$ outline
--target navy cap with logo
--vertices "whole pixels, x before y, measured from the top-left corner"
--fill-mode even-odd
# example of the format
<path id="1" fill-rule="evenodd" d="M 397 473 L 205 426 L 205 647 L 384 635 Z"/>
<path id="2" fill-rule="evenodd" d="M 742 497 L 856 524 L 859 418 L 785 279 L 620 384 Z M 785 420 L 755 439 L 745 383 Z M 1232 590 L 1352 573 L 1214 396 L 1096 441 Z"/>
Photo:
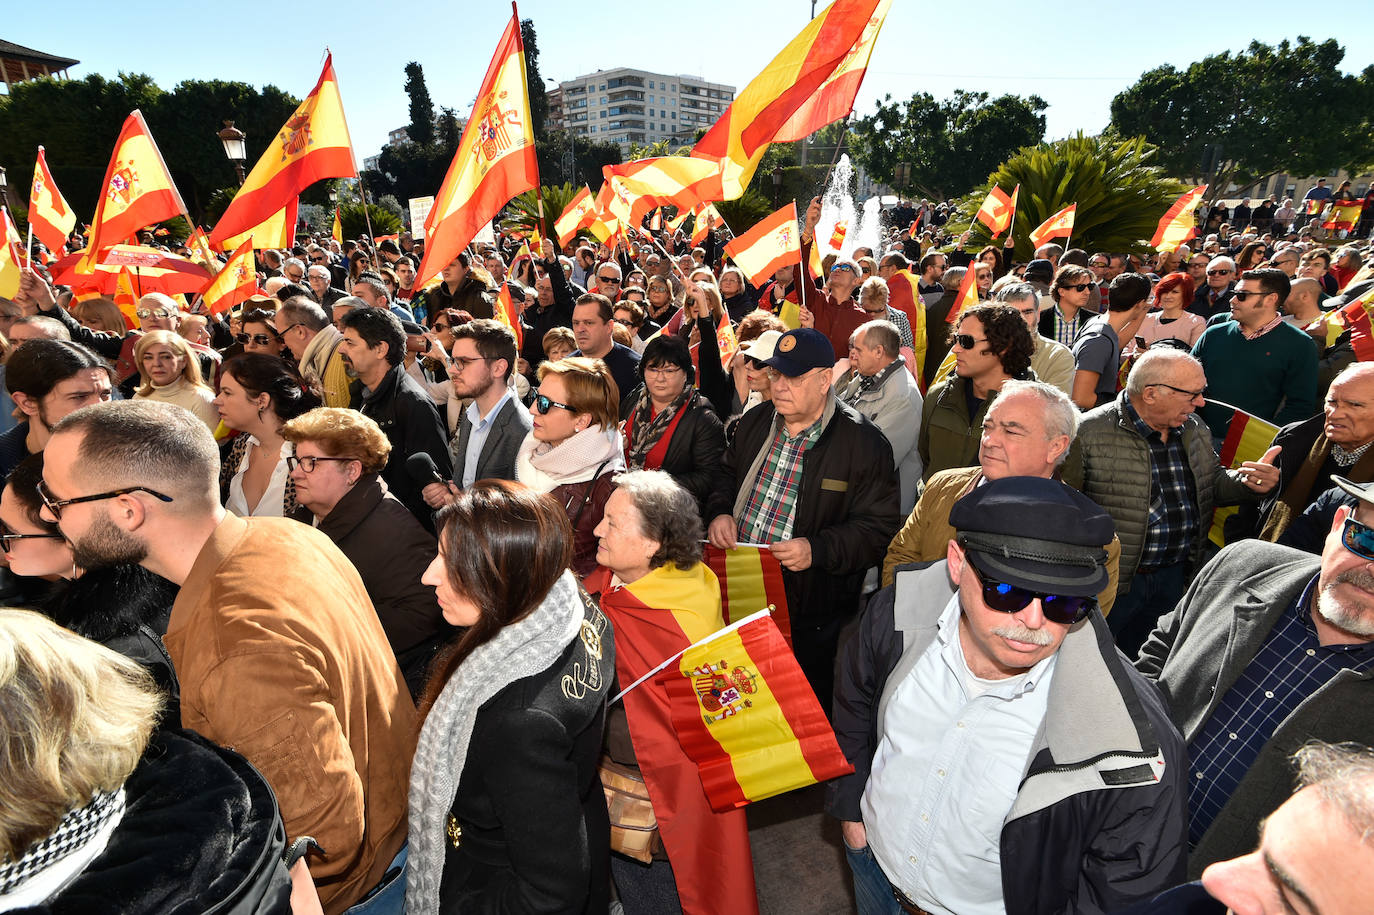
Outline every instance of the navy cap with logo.
<path id="1" fill-rule="evenodd" d="M 1042 593 L 1069 596 L 1093 596 L 1108 584 L 1105 547 L 1114 537 L 1114 523 L 1106 511 L 1078 491 L 1056 480 L 1036 477 L 1009 477 L 983 483 L 953 505 L 948 521 L 957 531 L 957 540 L 977 569 L 1007 584 Z"/>
<path id="2" fill-rule="evenodd" d="M 813 328 L 801 328 L 788 331 L 778 338 L 772 356 L 762 361 L 786 377 L 797 377 L 817 368 L 830 368 L 836 363 L 834 349 L 826 336 Z"/>

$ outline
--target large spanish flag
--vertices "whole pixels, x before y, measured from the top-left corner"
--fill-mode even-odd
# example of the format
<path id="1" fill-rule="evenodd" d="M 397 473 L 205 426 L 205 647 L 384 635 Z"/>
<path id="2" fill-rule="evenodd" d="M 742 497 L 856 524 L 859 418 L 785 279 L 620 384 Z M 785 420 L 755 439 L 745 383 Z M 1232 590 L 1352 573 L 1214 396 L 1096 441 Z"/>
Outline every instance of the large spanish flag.
<path id="1" fill-rule="evenodd" d="M 211 241 L 223 247 L 231 237 L 241 237 L 283 210 L 304 190 L 316 181 L 333 177 L 354 177 L 358 174 L 337 82 L 332 66 L 332 55 L 327 55 L 322 72 L 316 85 L 269 144 L 211 233 Z"/>
<path id="2" fill-rule="evenodd" d="M 1176 200 L 1161 218 L 1150 244 L 1159 252 L 1173 251 L 1188 240 L 1196 232 L 1195 212 L 1200 204 L 1208 186 L 1202 185 L 1185 192 Z"/>
<path id="3" fill-rule="evenodd" d="M 881 0 L 835 0 L 813 20 L 736 96 L 728 109 L 694 147 L 690 155 L 716 163 L 720 169 L 719 186 L 713 189 L 708 199 L 729 200 L 743 195 L 766 149 L 785 129 L 789 137 L 827 114 L 844 96 L 837 88 L 833 99 L 825 99 L 795 124 L 791 121 L 855 54 L 881 4 Z"/>
<path id="4" fill-rule="evenodd" d="M 727 624 L 766 608 L 771 608 L 773 617 L 787 643 L 791 644 L 790 625 L 787 601 L 780 563 L 767 547 L 739 546 L 727 551 L 707 544 L 702 557 L 720 582 L 723 617 Z"/>
<path id="5" fill-rule="evenodd" d="M 248 229 L 244 232 L 223 238 L 218 244 L 221 251 L 229 252 L 236 249 L 245 242 L 249 242 L 254 250 L 270 249 L 289 249 L 295 244 L 295 229 L 298 219 L 298 197 L 292 197 L 282 209 L 272 214 L 261 223 Z"/>
<path id="6" fill-rule="evenodd" d="M 1329 231 L 1353 230 L 1360 218 L 1363 206 L 1363 201 L 1349 201 L 1333 202 L 1321 227 Z"/>
<path id="7" fill-rule="evenodd" d="M 1259 461 L 1272 444 L 1279 430 L 1278 426 L 1235 408 L 1219 456 L 1222 466 L 1232 469 L 1239 468 L 1243 462 Z M 1209 537 L 1218 547 L 1225 546 L 1224 525 L 1226 519 L 1237 512 L 1236 506 L 1225 506 L 1214 509 Z"/>
<path id="8" fill-rule="evenodd" d="M 1065 207 L 1047 219 L 1030 234 L 1030 239 L 1032 246 L 1037 248 L 1056 238 L 1071 238 L 1076 212 L 1076 202 Z"/>
<path id="9" fill-rule="evenodd" d="M 554 226 L 560 245 L 566 245 L 580 228 L 584 227 L 583 220 L 587 213 L 591 211 L 594 205 L 590 190 L 585 185 L 582 189 L 570 202 L 557 219 Z"/>
<path id="10" fill-rule="evenodd" d="M 772 142 L 792 142 L 799 141 L 825 126 L 849 115 L 860 88 L 879 33 L 893 0 L 880 0 L 863 29 L 861 36 L 829 78 L 788 120 L 773 138 Z"/>
<path id="11" fill-rule="evenodd" d="M 242 241 L 234 251 L 226 265 L 210 282 L 202 292 L 202 300 L 209 314 L 213 315 L 227 311 L 258 292 L 255 257 L 251 238 Z"/>
<path id="12" fill-rule="evenodd" d="M 425 222 L 426 249 L 415 281 L 425 283 L 450 263 L 514 196 L 539 186 L 538 171 L 526 84 L 526 67 L 518 14 L 513 14 L 500 40 L 477 95 L 476 101 L 452 162 Z"/>
<path id="13" fill-rule="evenodd" d="M 1019 194 L 1019 183 L 1010 195 L 994 184 L 991 188 L 988 196 L 975 215 L 976 219 L 990 229 L 992 240 L 997 238 L 1010 227 Z"/>
<path id="14" fill-rule="evenodd" d="M 790 264 L 799 264 L 800 244 L 795 201 L 790 203 L 759 222 L 743 234 L 733 239 L 724 246 L 724 251 L 745 274 L 753 285 L 761 286 L 779 269 Z"/>
<path id="15" fill-rule="evenodd" d="M 0 218 L 4 219 L 0 234 L 0 295 L 11 300 L 17 295 L 21 279 L 23 254 L 22 239 L 15 224 L 10 216 L 7 208 L 0 206 Z"/>
<path id="16" fill-rule="evenodd" d="M 613 585 L 610 571 L 598 567 L 584 584 L 595 595 L 615 628 L 615 663 L 634 752 L 650 795 L 664 845 L 671 860 L 683 912 L 687 915 L 712 915 L 758 912 L 758 905 L 745 811 L 726 807 L 726 812 L 714 813 L 695 763 L 687 756 L 674 729 L 668 689 L 652 674 L 693 644 L 722 628 L 719 584 L 710 569 L 700 562 L 684 571 L 669 563 L 628 585 Z"/>
<path id="17" fill-rule="evenodd" d="M 767 612 L 760 610 L 689 648 L 675 664 L 658 676 L 671 701 L 672 721 L 683 749 L 698 766 L 705 791 L 714 811 L 725 811 L 802 787 L 850 773 L 854 770 L 838 747 L 835 735 L 796 660 Z"/>
<path id="18" fill-rule="evenodd" d="M 47 166 L 44 147 L 39 145 L 29 203 L 28 219 L 34 235 L 57 257 L 62 256 L 67 238 L 76 226 L 76 215 L 58 189 Z"/>
<path id="19" fill-rule="evenodd" d="M 87 256 L 91 263 L 98 261 L 100 249 L 130 241 L 141 228 L 184 214 L 186 209 L 140 111 L 136 109 L 128 116 L 117 139 L 87 239 Z"/>
<path id="20" fill-rule="evenodd" d="M 614 189 L 617 208 L 628 203 L 628 213 L 616 212 L 623 222 L 638 227 L 646 215 L 656 207 L 672 205 L 681 209 L 696 206 L 704 202 L 718 178 L 718 168 L 711 162 L 684 156 L 665 156 L 648 158 L 603 167 L 603 178 Z"/>

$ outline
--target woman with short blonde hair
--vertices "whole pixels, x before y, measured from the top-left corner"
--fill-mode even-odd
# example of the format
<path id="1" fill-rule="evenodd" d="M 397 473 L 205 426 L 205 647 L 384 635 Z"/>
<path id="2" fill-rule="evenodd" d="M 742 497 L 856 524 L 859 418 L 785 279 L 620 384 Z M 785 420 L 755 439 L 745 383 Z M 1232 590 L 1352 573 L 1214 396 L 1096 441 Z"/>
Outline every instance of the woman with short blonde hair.
<path id="1" fill-rule="evenodd" d="M 132 399 L 149 399 L 175 404 L 191 411 L 213 431 L 219 424 L 219 414 L 214 405 L 215 393 L 201 378 L 199 359 L 187 340 L 173 331 L 155 330 L 146 333 L 139 338 L 134 348 L 135 361 L 140 375 L 141 384 Z"/>

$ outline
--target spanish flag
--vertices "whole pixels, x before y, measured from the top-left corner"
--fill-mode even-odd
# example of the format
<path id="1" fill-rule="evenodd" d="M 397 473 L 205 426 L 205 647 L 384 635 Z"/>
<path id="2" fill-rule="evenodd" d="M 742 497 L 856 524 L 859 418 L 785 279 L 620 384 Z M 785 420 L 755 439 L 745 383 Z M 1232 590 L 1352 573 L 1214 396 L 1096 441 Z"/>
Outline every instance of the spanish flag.
<path id="1" fill-rule="evenodd" d="M 1370 311 L 1374 306 L 1374 288 L 1349 303 L 1333 316 L 1350 331 L 1350 342 L 1358 361 L 1365 362 L 1374 361 L 1374 328 L 1371 328 L 1371 316 Z"/>
<path id="2" fill-rule="evenodd" d="M 141 326 L 136 314 L 136 308 L 139 292 L 134 276 L 127 267 L 121 267 L 117 278 L 113 299 L 131 329 Z"/>
<path id="3" fill-rule="evenodd" d="M 853 772 L 816 697 L 767 610 L 746 617 L 690 647 L 673 666 L 659 675 L 671 702 L 672 720 L 683 750 L 697 765 L 712 809 L 720 812 Z"/>
<path id="4" fill-rule="evenodd" d="M 21 236 L 7 209 L 0 206 L 0 215 L 3 219 L 3 238 L 0 238 L 0 295 L 11 300 L 17 295 L 22 274 L 23 249 Z"/>
<path id="5" fill-rule="evenodd" d="M 800 245 L 795 201 L 790 203 L 759 222 L 743 234 L 733 239 L 724 246 L 724 251 L 745 274 L 753 285 L 761 286 L 781 267 L 799 263 Z"/>
<path id="6" fill-rule="evenodd" d="M 298 213 L 299 197 L 292 197 L 282 209 L 270 215 L 266 220 L 242 233 L 222 238 L 218 244 L 221 251 L 229 252 L 236 249 L 245 241 L 250 242 L 253 250 L 272 249 L 290 249 L 294 244 Z"/>
<path id="7" fill-rule="evenodd" d="M 1065 207 L 1050 217 L 1030 233 L 1030 241 L 1035 249 L 1055 238 L 1070 238 L 1072 234 L 1076 212 L 1076 202 Z"/>
<path id="8" fill-rule="evenodd" d="M 669 205 L 687 209 L 704 203 L 711 184 L 717 179 L 717 167 L 704 160 L 681 156 L 666 156 L 642 159 L 618 165 L 606 165 L 602 174 L 613 193 L 611 209 L 622 222 L 636 227 L 642 224 L 644 217 L 655 207 Z"/>
<path id="9" fill-rule="evenodd" d="M 913 337 L 913 348 L 914 364 L 908 366 L 924 395 L 923 367 L 926 350 L 926 315 L 924 306 L 920 298 L 918 280 L 909 270 L 900 270 L 893 273 L 887 280 L 890 306 L 902 312 L 908 319 Z"/>
<path id="10" fill-rule="evenodd" d="M 227 311 L 258 292 L 255 257 L 250 237 L 240 243 L 225 266 L 202 291 L 202 300 L 209 314 L 213 315 Z"/>
<path id="11" fill-rule="evenodd" d="M 1019 184 L 1015 186 L 1013 192 L 1009 195 L 998 186 L 994 184 L 984 202 L 976 213 L 975 218 L 990 230 L 992 239 L 996 239 L 1010 227 L 1015 210 L 1017 198 L 1019 194 Z"/>
<path id="12" fill-rule="evenodd" d="M 599 596 L 600 605 L 615 628 L 615 663 L 633 747 L 653 804 L 664 846 L 670 858 L 684 915 L 711 915 L 758 912 L 758 905 L 745 811 L 728 807 L 721 813 L 713 812 L 696 765 L 687 755 L 674 729 L 668 689 L 653 674 L 691 645 L 723 627 L 719 584 L 714 574 L 701 562 L 684 571 L 670 563 L 627 585 L 614 583 L 610 571 L 598 567 L 584 583 L 589 593 Z"/>
<path id="13" fill-rule="evenodd" d="M 707 544 L 704 548 L 703 559 L 721 582 L 721 595 L 724 621 L 728 623 L 766 607 L 771 607 L 773 618 L 788 646 L 791 642 L 788 606 L 780 563 L 766 546 L 740 546 L 726 551 Z"/>
<path id="14" fill-rule="evenodd" d="M 242 238 L 288 206 L 304 190 L 316 181 L 333 177 L 354 177 L 358 175 L 336 78 L 332 66 L 332 55 L 328 55 L 317 84 L 269 144 L 211 234 L 211 240 L 222 248 L 234 237 Z"/>
<path id="15" fill-rule="evenodd" d="M 967 268 L 955 300 L 952 304 L 947 316 L 947 323 L 956 325 L 963 313 L 968 309 L 979 304 L 976 282 L 976 272 L 974 264 L 970 264 Z"/>
<path id="16" fill-rule="evenodd" d="M 135 110 L 126 119 L 116 143 L 87 238 L 87 262 L 92 265 L 99 259 L 99 252 L 104 248 L 130 241 L 144 227 L 185 213 L 186 209 L 140 111 Z"/>
<path id="17" fill-rule="evenodd" d="M 190 251 L 190 259 L 204 267 L 212 274 L 216 274 L 222 269 L 223 265 L 215 255 L 206 232 L 199 226 L 194 226 L 190 235 L 187 240 L 186 246 Z"/>
<path id="18" fill-rule="evenodd" d="M 1196 231 L 1195 212 L 1200 204 L 1208 186 L 1204 185 L 1193 188 L 1181 195 L 1171 206 L 1160 220 L 1156 231 L 1149 244 L 1160 252 L 1173 251 L 1190 239 Z"/>
<path id="19" fill-rule="evenodd" d="M 723 221 L 718 211 L 713 204 L 707 204 L 694 209 L 695 219 L 691 242 L 693 246 L 699 246 L 704 242 L 709 230 L 706 217 L 711 217 L 715 224 L 721 224 Z"/>
<path id="20" fill-rule="evenodd" d="M 1363 201 L 1349 201 L 1333 202 L 1331 208 L 1322 224 L 1322 228 L 1329 231 L 1352 231 L 1359 220 L 1363 206 Z"/>
<path id="21" fill-rule="evenodd" d="M 584 218 L 593 208 L 594 202 L 589 189 L 585 185 L 569 203 L 555 222 L 554 227 L 560 245 L 566 245 L 580 228 L 584 228 Z"/>
<path id="22" fill-rule="evenodd" d="M 342 244 L 343 240 L 343 236 L 341 222 L 340 208 L 336 205 L 336 209 L 332 227 L 332 236 L 333 240 Z"/>
<path id="23" fill-rule="evenodd" d="M 1305 215 L 1314 216 L 1320 213 L 1326 204 L 1326 200 L 1315 198 L 1305 200 L 1304 205 L 1304 211 Z"/>
<path id="24" fill-rule="evenodd" d="M 668 221 L 668 229 L 673 232 L 676 232 L 691 213 L 690 208 L 681 208 L 677 216 Z"/>
<path id="25" fill-rule="evenodd" d="M 526 85 L 526 67 L 519 20 L 514 14 L 502 35 L 482 83 L 456 153 L 425 222 L 426 250 L 415 281 L 425 282 L 453 260 L 512 197 L 540 186 Z"/>
<path id="26" fill-rule="evenodd" d="M 1237 469 L 1245 462 L 1260 460 L 1272 444 L 1279 430 L 1278 426 L 1235 408 L 1219 457 L 1220 463 L 1226 468 Z M 1224 521 L 1238 510 L 1235 506 L 1224 506 L 1214 510 L 1209 537 L 1218 547 L 1225 546 Z M 1365 321 L 1367 327 L 1369 322 L 1366 316 Z"/>
<path id="27" fill-rule="evenodd" d="M 833 229 L 829 244 L 830 250 L 837 252 L 841 250 L 847 233 L 848 225 L 847 221 L 841 220 L 835 224 Z"/>
<path id="28" fill-rule="evenodd" d="M 33 233 L 56 256 L 62 255 L 67 238 L 76 227 L 76 216 L 58 189 L 47 166 L 44 147 L 39 145 L 36 160 L 34 176 L 29 202 L 28 219 Z"/>
<path id="29" fill-rule="evenodd" d="M 509 328 L 513 333 L 517 342 L 517 348 L 523 347 L 523 329 L 521 320 L 517 315 L 511 296 L 508 283 L 502 283 L 498 295 L 494 310 L 495 319 Z"/>
<path id="30" fill-rule="evenodd" d="M 743 195 L 769 143 L 785 133 L 788 138 L 803 136 L 824 125 L 816 120 L 826 117 L 842 99 L 848 81 L 841 80 L 797 121 L 792 121 L 847 62 L 854 64 L 856 48 L 860 46 L 881 4 L 881 0 L 836 0 L 811 22 L 736 96 L 728 109 L 694 147 L 690 156 L 715 163 L 721 172 L 707 199 L 730 200 Z"/>

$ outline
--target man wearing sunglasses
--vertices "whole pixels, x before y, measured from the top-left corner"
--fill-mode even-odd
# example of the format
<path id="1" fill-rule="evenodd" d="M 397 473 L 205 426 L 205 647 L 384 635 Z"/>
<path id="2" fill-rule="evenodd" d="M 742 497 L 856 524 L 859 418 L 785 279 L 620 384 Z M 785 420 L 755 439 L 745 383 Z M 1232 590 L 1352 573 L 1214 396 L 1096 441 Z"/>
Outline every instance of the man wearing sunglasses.
<path id="1" fill-rule="evenodd" d="M 1188 745 L 1190 775 L 1188 782 L 1190 877 L 1214 862 L 1249 853 L 1261 822 L 1286 798 L 1293 781 L 1288 756 L 1308 741 L 1372 743 L 1374 737 L 1374 563 L 1374 485 L 1331 478 L 1355 503 L 1337 510 L 1320 557 L 1254 539 L 1227 546 L 1203 569 L 1175 611 L 1163 617 L 1141 653 L 1136 667 L 1158 682 Z"/>
<path id="2" fill-rule="evenodd" d="M 1182 787 L 1188 772 L 1182 743 L 1158 691 L 1114 650 L 1094 597 L 1109 578 L 1103 547 L 1113 536 L 1112 518 L 1096 504 L 1058 480 L 1008 476 L 977 487 L 954 504 L 949 517 L 955 533 L 941 562 L 899 570 L 894 583 L 875 594 L 842 661 L 836 689 L 835 733 L 855 772 L 828 785 L 827 812 L 840 820 L 860 912 L 1005 912 L 1009 915 L 1115 911 L 1178 883 L 1183 873 L 1185 824 Z"/>
<path id="3" fill-rule="evenodd" d="M 1228 311 L 1236 275 L 1236 263 L 1230 256 L 1217 256 L 1208 261 L 1204 276 L 1206 282 L 1198 284 L 1194 299 L 1189 310 L 1205 318 Z"/>
<path id="4" fill-rule="evenodd" d="M 1096 312 L 1088 307 L 1089 302 L 1096 303 L 1099 299 L 1092 272 L 1086 267 L 1069 264 L 1059 268 L 1050 287 L 1050 295 L 1053 300 L 1053 307 L 1043 309 L 1040 316 L 1039 334 L 1071 348 L 1078 336 Z"/>

